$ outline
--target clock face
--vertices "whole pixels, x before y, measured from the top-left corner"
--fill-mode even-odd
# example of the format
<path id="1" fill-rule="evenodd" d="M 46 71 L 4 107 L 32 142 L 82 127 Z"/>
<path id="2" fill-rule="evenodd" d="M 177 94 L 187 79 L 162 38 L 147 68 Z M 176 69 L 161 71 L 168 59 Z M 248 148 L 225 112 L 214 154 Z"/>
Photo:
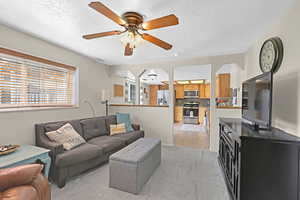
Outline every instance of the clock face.
<path id="1" fill-rule="evenodd" d="M 273 68 L 277 66 L 274 65 L 276 61 L 276 50 L 274 45 L 272 41 L 268 40 L 263 46 L 261 50 L 260 58 L 260 62 L 261 68 L 263 72 L 268 72 L 273 71 Z"/>

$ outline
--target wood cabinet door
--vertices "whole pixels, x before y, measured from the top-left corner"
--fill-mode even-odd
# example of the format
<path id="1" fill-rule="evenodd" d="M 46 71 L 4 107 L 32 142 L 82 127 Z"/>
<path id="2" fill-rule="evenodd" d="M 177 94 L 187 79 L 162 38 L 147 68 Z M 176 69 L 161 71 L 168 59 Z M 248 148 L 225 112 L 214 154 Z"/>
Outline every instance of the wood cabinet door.
<path id="1" fill-rule="evenodd" d="M 207 109 L 206 107 L 199 107 L 199 123 L 202 124 L 204 123 L 204 119 L 205 113 Z"/>
<path id="2" fill-rule="evenodd" d="M 149 86 L 150 90 L 149 99 L 149 104 L 152 105 L 157 105 L 157 92 L 159 89 L 159 85 L 151 85 Z"/>
<path id="3" fill-rule="evenodd" d="M 211 91 L 210 90 L 211 88 L 209 83 L 205 84 L 205 93 L 204 91 L 205 95 L 205 98 L 210 98 L 211 96 Z"/>
<path id="4" fill-rule="evenodd" d="M 124 89 L 123 85 L 114 84 L 113 89 L 114 87 L 114 97 L 123 97 L 124 95 Z"/>
<path id="5" fill-rule="evenodd" d="M 175 95 L 176 99 L 183 99 L 184 97 L 184 85 L 175 85 Z"/>
<path id="6" fill-rule="evenodd" d="M 169 90 L 169 85 L 167 84 L 163 84 L 165 85 L 159 85 L 159 90 Z"/>
<path id="7" fill-rule="evenodd" d="M 199 97 L 202 98 L 206 98 L 205 91 L 205 84 L 199 84 L 198 88 L 199 86 Z"/>
<path id="8" fill-rule="evenodd" d="M 220 83 L 219 74 L 216 79 L 216 83 L 215 94 L 216 97 L 220 97 Z"/>
<path id="9" fill-rule="evenodd" d="M 175 117 L 174 118 L 175 122 L 182 122 L 183 118 L 183 107 L 181 106 L 175 106 L 175 110 L 174 113 Z"/>
<path id="10" fill-rule="evenodd" d="M 217 87 L 216 93 L 217 95 L 215 96 L 220 97 L 230 97 L 230 74 L 228 73 L 224 74 L 219 74 L 217 78 L 217 85 L 216 89 Z"/>
<path id="11" fill-rule="evenodd" d="M 188 84 L 184 85 L 184 90 L 199 90 L 199 85 L 197 84 Z"/>

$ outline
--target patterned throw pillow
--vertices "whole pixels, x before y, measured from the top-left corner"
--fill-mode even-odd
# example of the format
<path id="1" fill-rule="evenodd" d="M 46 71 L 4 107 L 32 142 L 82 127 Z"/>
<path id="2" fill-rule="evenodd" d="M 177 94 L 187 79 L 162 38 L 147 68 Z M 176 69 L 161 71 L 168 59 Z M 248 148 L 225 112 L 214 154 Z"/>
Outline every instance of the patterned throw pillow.
<path id="1" fill-rule="evenodd" d="M 80 145 L 81 144 L 86 143 L 86 142 L 75 130 L 72 126 L 72 125 L 68 123 L 63 126 L 55 131 L 47 132 L 46 134 L 50 140 L 54 141 L 60 144 L 62 144 L 65 150 L 70 150 Z"/>
<path id="2" fill-rule="evenodd" d="M 125 123 L 121 123 L 123 124 L 118 124 L 110 125 L 110 135 L 114 135 L 119 134 L 127 132 L 126 131 Z"/>

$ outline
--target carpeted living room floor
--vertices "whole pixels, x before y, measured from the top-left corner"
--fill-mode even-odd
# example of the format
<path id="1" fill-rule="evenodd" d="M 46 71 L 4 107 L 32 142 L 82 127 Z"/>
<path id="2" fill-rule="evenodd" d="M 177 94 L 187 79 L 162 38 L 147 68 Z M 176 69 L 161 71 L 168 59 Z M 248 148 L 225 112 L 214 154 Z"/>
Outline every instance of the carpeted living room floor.
<path id="1" fill-rule="evenodd" d="M 113 189 L 108 187 L 108 178 L 109 170 L 108 165 L 104 165 L 96 169 L 86 173 L 69 181 L 63 189 L 59 189 L 54 184 L 52 187 L 52 199 L 55 200 L 229 200 L 229 197 L 224 180 L 222 176 L 221 171 L 217 162 L 217 154 L 209 151 L 202 150 L 183 147 L 162 146 L 162 162 L 144 187 L 142 191 L 139 195 L 135 195 Z"/>

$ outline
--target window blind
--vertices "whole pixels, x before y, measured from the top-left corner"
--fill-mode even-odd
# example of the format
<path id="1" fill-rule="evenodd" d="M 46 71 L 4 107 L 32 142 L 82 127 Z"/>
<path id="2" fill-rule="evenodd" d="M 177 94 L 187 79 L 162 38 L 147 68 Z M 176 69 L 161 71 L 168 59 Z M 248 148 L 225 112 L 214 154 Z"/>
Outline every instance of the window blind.
<path id="1" fill-rule="evenodd" d="M 14 56 L 8 56 L 4 54 L 0 54 L 0 108 L 34 107 L 46 107 L 67 106 L 71 106 L 74 104 L 73 95 L 73 86 L 75 70 L 61 67 L 54 66 Z"/>

